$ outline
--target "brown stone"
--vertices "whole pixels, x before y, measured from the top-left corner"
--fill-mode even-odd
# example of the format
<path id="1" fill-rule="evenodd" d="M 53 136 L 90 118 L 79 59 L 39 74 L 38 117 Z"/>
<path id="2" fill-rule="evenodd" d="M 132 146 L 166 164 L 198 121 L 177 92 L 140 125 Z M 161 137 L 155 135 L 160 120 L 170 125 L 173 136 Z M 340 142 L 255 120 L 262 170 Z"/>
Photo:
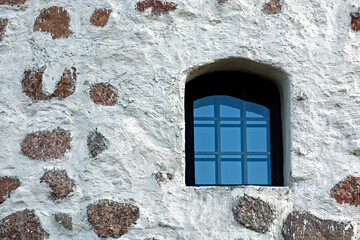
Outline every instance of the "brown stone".
<path id="1" fill-rule="evenodd" d="M 270 226 L 272 223 L 274 216 L 273 212 L 268 203 L 265 202 L 259 199 L 256 199 L 246 195 L 240 199 L 238 205 L 233 208 L 233 212 L 235 220 L 240 224 L 246 227 L 259 232 L 264 232 L 269 231 Z"/>
<path id="2" fill-rule="evenodd" d="M 45 69 L 45 67 L 37 70 L 29 70 L 25 71 L 24 76 L 22 83 L 23 90 L 25 94 L 35 100 L 48 100 L 54 97 L 61 98 L 65 98 L 73 94 L 75 90 L 76 73 L 76 69 L 74 68 L 69 69 L 65 69 L 62 76 L 57 84 L 55 91 L 50 95 L 46 95 L 43 91 L 43 87 L 42 80 Z"/>
<path id="3" fill-rule="evenodd" d="M 103 27 L 107 24 L 109 17 L 112 11 L 111 9 L 97 9 L 93 14 L 90 20 L 91 23 L 96 26 Z"/>
<path id="4" fill-rule="evenodd" d="M 58 82 L 55 90 L 51 96 L 54 97 L 61 98 L 65 98 L 73 94 L 75 90 L 76 73 L 76 69 L 74 68 L 70 69 L 65 69 L 61 78 L 59 82 Z"/>
<path id="5" fill-rule="evenodd" d="M 97 104 L 99 104 L 107 106 L 112 106 L 116 104 L 117 102 L 117 94 L 115 89 L 112 85 L 105 83 L 97 83 L 99 84 L 95 84 L 91 85 L 90 90 L 90 98 Z"/>
<path id="6" fill-rule="evenodd" d="M 360 12 L 353 12 L 355 13 L 351 13 L 351 26 L 352 30 L 356 31 L 360 31 Z"/>
<path id="7" fill-rule="evenodd" d="M 345 203 L 356 206 L 360 206 L 360 178 L 358 177 L 348 176 L 347 178 L 340 182 L 335 185 L 330 191 L 331 197 L 335 198 L 336 202 L 340 204 Z"/>
<path id="8" fill-rule="evenodd" d="M 166 180 L 164 179 L 171 180 L 173 179 L 173 174 L 169 173 L 163 173 L 159 172 L 154 175 L 155 176 L 155 180 L 160 184 L 160 182 L 162 182 Z"/>
<path id="9" fill-rule="evenodd" d="M 353 231 L 353 227 L 350 223 L 331 221 L 333 220 L 324 220 L 320 219 L 313 215 L 309 213 L 294 212 L 289 214 L 283 225 L 282 234 L 285 240 L 340 240 L 350 240 L 354 233 Z"/>
<path id="10" fill-rule="evenodd" d="M 71 33 L 69 29 L 69 25 L 70 19 L 69 15 L 66 10 L 61 7 L 58 7 L 54 6 L 47 9 L 44 9 L 37 18 L 34 25 L 34 31 L 50 32 L 52 36 L 53 39 L 55 39 L 63 37 L 68 38 Z"/>
<path id="11" fill-rule="evenodd" d="M 31 98 L 35 100 L 41 100 L 45 98 L 46 98 L 43 93 L 42 84 L 42 79 L 45 68 L 40 68 L 42 69 L 34 70 L 29 70 L 25 71 L 23 80 L 22 81 L 22 85 L 24 93 Z"/>
<path id="12" fill-rule="evenodd" d="M 0 0 L 0 5 L 21 5 L 25 3 L 27 1 L 25 0 Z"/>
<path id="13" fill-rule="evenodd" d="M 5 176 L 0 178 L 0 204 L 4 202 L 7 199 L 4 197 L 9 197 L 11 192 L 18 188 L 21 184 L 18 178 Z"/>
<path id="14" fill-rule="evenodd" d="M 56 213 L 55 216 L 55 221 L 63 225 L 66 229 L 71 230 L 72 230 L 72 218 L 69 214 L 63 213 Z"/>
<path id="15" fill-rule="evenodd" d="M 175 3 L 171 2 L 164 2 L 157 0 L 145 0 L 141 2 L 139 2 L 136 4 L 136 8 L 139 12 L 143 12 L 148 8 L 152 8 L 152 14 L 155 15 L 159 15 L 167 13 L 170 11 L 174 11 L 175 10 L 177 6 Z"/>
<path id="16" fill-rule="evenodd" d="M 12 214 L 8 216 L 1 220 L 0 229 L 0 239 L 5 240 L 42 240 L 49 237 L 49 235 L 42 227 L 39 218 L 36 216 L 34 211 L 26 209 L 23 211 L 19 211 Z"/>
<path id="17" fill-rule="evenodd" d="M 57 159 L 64 156 L 65 152 L 70 149 L 71 134 L 61 129 L 57 129 L 50 131 L 41 131 L 37 132 L 27 135 L 21 144 L 21 149 L 24 155 L 30 158 L 35 159 L 46 159 L 53 158 Z"/>
<path id="18" fill-rule="evenodd" d="M 280 0 L 270 0 L 269 2 L 265 4 L 263 11 L 266 14 L 277 14 L 281 12 L 282 5 L 281 4 Z"/>
<path id="19" fill-rule="evenodd" d="M 124 203 L 120 203 L 113 201 L 104 199 L 106 200 L 100 200 L 97 204 L 87 206 L 87 212 L 88 220 L 92 226 L 99 237 L 115 237 L 120 236 L 127 232 L 128 228 L 132 225 L 135 224 L 139 217 L 139 208 L 135 205 Z"/>
<path id="20" fill-rule="evenodd" d="M 218 0 L 218 3 L 221 4 L 227 2 L 227 0 Z"/>
<path id="21" fill-rule="evenodd" d="M 51 196 L 53 200 L 63 199 L 67 196 L 72 192 L 75 185 L 74 180 L 70 178 L 65 170 L 49 170 L 44 173 L 44 174 L 41 179 L 41 181 L 44 181 L 49 184 L 50 188 L 52 189 L 52 193 Z"/>
<path id="22" fill-rule="evenodd" d="M 1 41 L 3 36 L 5 32 L 5 29 L 8 23 L 8 19 L 4 19 L 0 18 L 0 41 Z"/>

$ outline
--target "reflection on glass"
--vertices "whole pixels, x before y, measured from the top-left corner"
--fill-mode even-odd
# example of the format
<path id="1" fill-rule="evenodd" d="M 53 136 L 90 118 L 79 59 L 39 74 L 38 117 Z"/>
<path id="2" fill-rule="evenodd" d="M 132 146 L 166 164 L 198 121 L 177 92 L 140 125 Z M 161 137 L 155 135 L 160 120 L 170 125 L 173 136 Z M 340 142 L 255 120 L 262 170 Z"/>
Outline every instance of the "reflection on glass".
<path id="1" fill-rule="evenodd" d="M 259 104 L 254 103 L 250 102 L 246 102 L 246 117 L 263 118 L 269 118 L 270 114 L 270 112 L 268 108 Z"/>
<path id="2" fill-rule="evenodd" d="M 228 96 L 218 96 L 218 100 L 220 104 L 220 117 L 241 117 L 242 101 L 241 99 L 236 98 Z"/>
<path id="3" fill-rule="evenodd" d="M 247 147 L 247 151 L 250 152 L 267 152 L 268 150 L 268 144 L 270 140 L 268 133 L 267 135 L 268 129 L 265 127 L 253 127 L 247 126 L 246 131 L 247 131 L 246 135 Z"/>
<path id="4" fill-rule="evenodd" d="M 231 152 L 237 151 L 241 151 L 241 128 L 239 127 L 221 127 L 220 133 L 221 147 L 221 151 L 233 151 Z"/>
<path id="5" fill-rule="evenodd" d="M 214 105 L 216 97 L 217 96 L 208 96 L 210 97 L 205 97 L 194 101 L 193 105 L 194 109 L 194 117 L 214 117 Z"/>
<path id="6" fill-rule="evenodd" d="M 202 185 L 207 185 L 216 184 L 216 180 L 215 175 L 216 177 L 215 166 L 215 162 L 211 162 L 195 161 L 195 184 Z"/>
<path id="7" fill-rule="evenodd" d="M 221 164 L 221 184 L 225 184 L 223 185 L 230 184 L 242 184 L 242 162 L 227 162 L 222 161 Z"/>
<path id="8" fill-rule="evenodd" d="M 202 151 L 215 151 L 215 127 L 194 127 L 194 142 L 195 152 Z"/>
<path id="9" fill-rule="evenodd" d="M 254 162 L 248 161 L 247 164 L 248 180 L 248 184 L 257 184 L 268 185 L 272 183 L 268 180 L 268 171 L 269 173 L 270 169 L 268 169 L 268 163 L 266 162 Z"/>

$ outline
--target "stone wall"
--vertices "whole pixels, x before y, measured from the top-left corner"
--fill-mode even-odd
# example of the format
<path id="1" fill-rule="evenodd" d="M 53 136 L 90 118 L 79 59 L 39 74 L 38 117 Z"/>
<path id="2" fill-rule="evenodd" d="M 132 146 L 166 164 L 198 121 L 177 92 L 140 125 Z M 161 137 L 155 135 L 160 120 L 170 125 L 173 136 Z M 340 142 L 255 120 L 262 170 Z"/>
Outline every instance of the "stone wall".
<path id="1" fill-rule="evenodd" d="M 90 1 L 0 0 L 0 239 L 98 239 L 102 237 L 128 239 L 358 239 L 360 192 L 360 93 L 360 3 L 354 0 L 341 1 L 237 0 L 190 0 L 167 2 L 158 0 Z M 185 83 L 206 72 L 233 70 L 255 73 L 276 82 L 281 93 L 284 140 L 285 187 L 240 186 L 236 187 L 185 187 L 184 93 Z"/>

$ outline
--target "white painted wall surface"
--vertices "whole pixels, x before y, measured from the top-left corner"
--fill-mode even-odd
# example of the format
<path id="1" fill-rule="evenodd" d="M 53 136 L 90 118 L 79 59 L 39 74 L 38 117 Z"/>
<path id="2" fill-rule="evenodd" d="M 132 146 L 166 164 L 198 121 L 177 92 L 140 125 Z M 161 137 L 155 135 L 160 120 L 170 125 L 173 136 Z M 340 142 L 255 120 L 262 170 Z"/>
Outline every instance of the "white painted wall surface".
<path id="1" fill-rule="evenodd" d="M 330 190 L 335 184 L 349 175 L 360 176 L 360 158 L 350 153 L 360 147 L 360 88 L 360 33 L 350 29 L 350 13 L 356 11 L 360 4 L 356 0 L 283 1 L 282 12 L 277 15 L 265 15 L 262 11 L 265 0 L 230 0 L 224 4 L 219 4 L 214 0 L 191 0 L 175 1 L 178 5 L 176 10 L 160 16 L 152 16 L 149 9 L 142 13 L 135 10 L 136 0 L 83 0 L 79 1 L 61 0 L 53 1 L 29 0 L 21 7 L 0 6 L 0 18 L 9 18 L 9 23 L 0 45 L 0 175 L 17 176 L 23 184 L 0 206 L 0 219 L 12 213 L 26 208 L 34 209 L 51 239 L 99 239 L 87 221 L 86 206 L 104 198 L 135 203 L 140 209 L 140 219 L 121 239 L 144 239 L 148 238 L 167 239 L 281 239 L 282 222 L 292 210 L 307 211 L 324 219 L 351 221 L 355 227 L 356 238 L 360 238 L 356 225 L 360 225 L 359 208 L 348 205 L 338 205 L 330 195 Z M 185 82 L 195 76 L 199 67 L 216 62 L 203 72 L 228 69 L 250 71 L 269 76 L 280 84 L 283 93 L 284 140 L 286 168 L 292 172 L 288 187 L 277 188 L 244 186 L 231 190 L 225 187 L 186 187 L 184 180 L 185 168 L 184 95 Z M 72 131 L 71 150 L 58 160 L 32 160 L 21 154 L 20 143 L 28 133 L 58 127 Z M 75 93 L 68 98 L 34 102 L 22 92 L 21 81 L 25 70 L 37 68 L 47 66 L 43 79 L 46 91 L 52 92 L 64 69 L 75 66 L 78 74 Z M 231 209 L 238 198 L 245 194 L 260 198 L 270 204 L 276 215 L 270 232 L 262 235 L 235 223 Z M 33 25 L 41 10 L 53 6 L 64 7 L 70 15 L 71 37 L 53 40 L 49 33 L 33 32 Z M 70 197 L 55 203 L 49 199 L 50 189 L 46 183 L 40 183 L 40 178 L 46 169 L 64 169 L 76 182 L 76 189 Z M 112 107 L 97 105 L 89 98 L 89 85 L 100 82 L 109 82 L 118 90 L 119 103 Z M 91 158 L 86 145 L 87 134 L 96 128 L 110 141 L 110 148 L 94 159 Z M 92 26 L 89 20 L 94 10 L 100 8 L 112 8 L 108 24 L 103 28 Z M 54 220 L 53 214 L 58 211 L 69 213 L 73 218 L 73 232 L 64 228 Z M 152 175 L 160 171 L 174 174 L 174 180 L 158 184 Z M 231 67 L 216 60 L 239 57 Z M 252 66 L 247 59 L 261 64 Z M 306 100 L 298 101 L 299 96 L 306 96 Z M 263 64 L 270 66 L 270 70 L 264 69 Z"/>

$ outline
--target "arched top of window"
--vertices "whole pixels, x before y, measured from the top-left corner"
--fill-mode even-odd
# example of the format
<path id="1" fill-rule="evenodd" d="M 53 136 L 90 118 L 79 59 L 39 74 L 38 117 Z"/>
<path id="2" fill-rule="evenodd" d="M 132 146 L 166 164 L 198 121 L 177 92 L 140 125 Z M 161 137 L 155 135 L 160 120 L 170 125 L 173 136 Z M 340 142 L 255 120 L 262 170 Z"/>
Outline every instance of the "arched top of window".
<path id="1" fill-rule="evenodd" d="M 271 82 L 253 75 L 236 72 L 218 72 L 201 76 L 187 83 L 185 96 L 186 120 L 186 184 L 191 186 L 198 185 L 237 185 L 246 184 L 283 186 L 282 133 L 281 129 L 280 98 L 276 86 Z"/>

